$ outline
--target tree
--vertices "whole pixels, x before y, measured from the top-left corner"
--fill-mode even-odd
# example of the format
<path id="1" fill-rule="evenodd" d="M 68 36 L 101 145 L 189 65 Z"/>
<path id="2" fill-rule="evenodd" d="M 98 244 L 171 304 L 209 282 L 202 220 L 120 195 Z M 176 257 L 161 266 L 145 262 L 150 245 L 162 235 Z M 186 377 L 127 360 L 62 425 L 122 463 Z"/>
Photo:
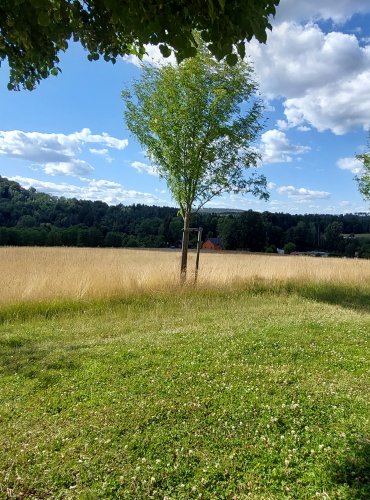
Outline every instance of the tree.
<path id="1" fill-rule="evenodd" d="M 365 200 L 370 200 L 370 153 L 368 152 L 356 156 L 356 158 L 362 162 L 363 166 L 363 171 L 355 178 L 358 184 L 359 191 Z"/>
<path id="2" fill-rule="evenodd" d="M 280 0 L 210 0 L 206 1 L 192 0 L 46 0 L 1 0 L 0 5 L 0 61 L 7 59 L 10 67 L 10 80 L 8 88 L 17 90 L 21 87 L 32 90 L 38 82 L 52 74 L 57 75 L 59 71 L 59 53 L 66 51 L 71 40 L 80 42 L 87 51 L 89 60 L 97 60 L 101 55 L 107 61 L 115 62 L 118 56 L 129 54 L 144 55 L 146 44 L 158 45 L 165 58 L 174 52 L 178 61 L 195 54 L 197 44 L 192 31 L 197 30 L 213 55 L 219 59 L 226 57 L 230 64 L 235 64 L 238 58 L 236 52 L 244 58 L 244 39 L 250 40 L 254 37 L 261 42 L 266 42 L 266 29 L 270 29 L 269 16 L 274 14 Z"/>
<path id="3" fill-rule="evenodd" d="M 324 240 L 327 250 L 338 250 L 341 242 L 343 238 L 342 236 L 343 228 L 343 224 L 338 221 L 332 221 L 326 228 L 324 234 Z"/>
<path id="4" fill-rule="evenodd" d="M 238 239 L 239 222 L 238 218 L 232 215 L 229 215 L 219 218 L 217 228 L 217 232 L 221 239 L 223 246 L 225 250 L 233 250 L 237 249 L 239 244 Z"/>
<path id="5" fill-rule="evenodd" d="M 293 242 L 289 242 L 284 245 L 284 254 L 290 255 L 288 254 L 290 254 L 296 250 L 296 246 Z"/>
<path id="6" fill-rule="evenodd" d="M 266 230 L 264 225 L 262 216 L 259 212 L 255 212 L 251 210 L 242 213 L 239 218 L 240 222 L 240 226 L 239 247 L 241 246 L 243 249 L 247 249 L 253 252 L 262 251 L 265 246 L 266 242 Z"/>
<path id="7" fill-rule="evenodd" d="M 181 270 L 184 279 L 186 274 L 190 219 L 191 211 L 196 211 L 213 198 L 225 192 L 238 193 L 250 193 L 261 198 L 267 198 L 265 176 L 255 175 L 244 178 L 244 169 L 256 166 L 260 156 L 253 145 L 261 130 L 262 105 L 256 94 L 257 87 L 252 78 L 252 68 L 244 61 L 230 68 L 225 62 L 217 62 L 205 49 L 200 49 L 196 56 L 175 66 L 167 65 L 160 67 L 144 66 L 141 78 L 134 83 L 131 90 L 126 90 L 122 93 L 126 106 L 125 117 L 128 128 L 146 150 L 148 156 L 157 168 L 161 177 L 165 179 L 174 199 L 179 205 L 184 224 Z"/>

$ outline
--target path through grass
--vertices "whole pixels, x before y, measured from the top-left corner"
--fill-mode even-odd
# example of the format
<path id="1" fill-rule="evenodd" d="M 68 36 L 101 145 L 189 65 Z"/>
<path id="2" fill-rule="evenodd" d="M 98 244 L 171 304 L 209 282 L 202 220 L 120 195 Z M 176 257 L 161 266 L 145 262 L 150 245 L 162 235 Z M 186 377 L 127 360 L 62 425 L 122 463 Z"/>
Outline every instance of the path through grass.
<path id="1" fill-rule="evenodd" d="M 163 499 L 220 498 L 369 498 L 369 393 L 368 378 L 370 310 L 367 294 L 346 302 L 346 292 L 298 288 L 289 293 L 285 291 L 185 292 L 180 294 L 133 297 L 92 307 L 87 305 L 74 312 L 56 309 L 47 318 L 29 313 L 26 319 L 12 319 L 8 311 L 0 328 L 0 457 L 0 498 L 159 498 Z"/>

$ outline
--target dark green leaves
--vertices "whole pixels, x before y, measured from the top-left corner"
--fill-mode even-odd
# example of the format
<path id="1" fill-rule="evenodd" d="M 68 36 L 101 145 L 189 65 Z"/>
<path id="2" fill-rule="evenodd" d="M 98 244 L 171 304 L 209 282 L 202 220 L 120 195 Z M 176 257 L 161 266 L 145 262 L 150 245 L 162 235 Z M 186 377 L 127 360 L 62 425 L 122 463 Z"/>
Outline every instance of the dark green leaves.
<path id="1" fill-rule="evenodd" d="M 160 51 L 163 56 L 163 57 L 168 58 L 171 54 L 172 51 L 171 50 L 167 45 L 160 44 L 159 47 Z"/>
<path id="2" fill-rule="evenodd" d="M 67 49 L 69 40 L 79 41 L 89 54 L 89 60 L 97 60 L 101 55 L 107 61 L 115 62 L 116 57 L 129 54 L 142 55 L 147 44 L 158 45 L 165 58 L 173 52 L 179 62 L 195 55 L 193 30 L 197 30 L 213 55 L 220 60 L 226 57 L 230 65 L 236 65 L 235 48 L 242 59 L 244 55 L 243 42 L 254 37 L 261 42 L 266 42 L 266 30 L 271 28 L 268 16 L 274 13 L 279 0 L 187 0 L 175 0 L 168 2 L 161 0 L 90 0 L 86 2 L 82 0 L 0 0 L 0 61 L 7 59 L 10 67 L 10 89 L 26 88 L 31 89 L 50 74 L 56 74 L 51 70 L 58 65 L 58 53 Z"/>
<path id="3" fill-rule="evenodd" d="M 242 60 L 245 56 L 245 41 L 241 42 L 237 45 L 237 49 L 238 53 Z"/>
<path id="4" fill-rule="evenodd" d="M 228 54 L 226 57 L 226 61 L 229 66 L 235 66 L 237 64 L 238 60 L 238 56 L 235 54 Z"/>
<path id="5" fill-rule="evenodd" d="M 89 61 L 93 61 L 94 59 L 94 61 L 99 60 L 99 54 L 97 53 L 92 53 L 87 56 Z"/>

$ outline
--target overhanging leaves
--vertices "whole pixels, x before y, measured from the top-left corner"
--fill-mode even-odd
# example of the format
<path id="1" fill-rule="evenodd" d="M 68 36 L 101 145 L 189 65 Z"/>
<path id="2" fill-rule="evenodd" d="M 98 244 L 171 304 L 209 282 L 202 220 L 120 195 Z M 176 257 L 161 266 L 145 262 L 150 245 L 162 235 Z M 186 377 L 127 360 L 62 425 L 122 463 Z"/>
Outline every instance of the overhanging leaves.
<path id="1" fill-rule="evenodd" d="M 96 60 L 101 56 L 107 61 L 115 62 L 118 56 L 130 54 L 143 55 L 146 44 L 161 45 L 161 50 L 166 58 L 173 49 L 178 62 L 195 54 L 193 30 L 197 30 L 213 55 L 219 59 L 228 57 L 230 64 L 235 64 L 234 47 L 238 46 L 238 55 L 243 58 L 242 44 L 253 37 L 262 42 L 266 42 L 266 30 L 271 28 L 268 17 L 274 14 L 280 0 L 189 0 L 185 2 L 180 0 L 129 0 L 124 2 L 120 0 L 2 0 L 0 4 L 0 62 L 7 59 L 10 67 L 9 89 L 27 88 L 31 89 L 43 79 L 53 74 L 52 70 L 58 67 L 58 53 L 67 49 L 69 40 L 79 41 L 88 52 L 90 60 Z"/>

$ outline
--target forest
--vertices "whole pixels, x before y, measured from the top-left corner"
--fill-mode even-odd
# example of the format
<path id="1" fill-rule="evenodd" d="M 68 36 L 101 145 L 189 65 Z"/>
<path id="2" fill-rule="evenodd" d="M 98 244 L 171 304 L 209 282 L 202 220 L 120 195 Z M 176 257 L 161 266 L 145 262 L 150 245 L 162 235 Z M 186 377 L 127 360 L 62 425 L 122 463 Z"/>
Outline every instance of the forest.
<path id="1" fill-rule="evenodd" d="M 101 201 L 80 200 L 73 198 L 56 197 L 37 191 L 33 188 L 25 189 L 16 182 L 0 176 L 0 245 L 29 246 L 129 247 L 166 248 L 180 247 L 181 242 L 183 222 L 176 208 L 170 207 L 148 206 L 140 204 L 128 206 L 120 204 L 111 206 Z M 334 215 L 322 214 L 293 215 L 286 213 L 257 212 L 250 210 L 246 211 L 214 210 L 208 209 L 192 215 L 192 227 L 203 227 L 203 239 L 211 237 L 220 237 L 225 250 L 241 250 L 274 253 L 280 248 L 285 248 L 286 253 L 313 251 L 324 251 L 336 256 L 370 258 L 370 213 Z M 190 240 L 190 246 L 195 246 L 195 234 L 194 239 Z"/>

